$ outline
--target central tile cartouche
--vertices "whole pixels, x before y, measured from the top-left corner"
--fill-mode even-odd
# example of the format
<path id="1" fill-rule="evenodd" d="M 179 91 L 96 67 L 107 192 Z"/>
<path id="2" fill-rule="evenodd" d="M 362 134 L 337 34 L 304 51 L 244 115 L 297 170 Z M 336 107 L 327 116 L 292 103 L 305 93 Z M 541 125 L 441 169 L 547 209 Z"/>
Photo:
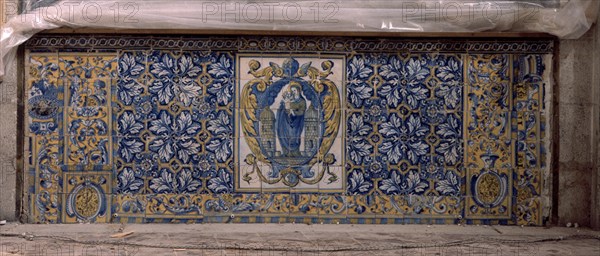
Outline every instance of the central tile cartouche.
<path id="1" fill-rule="evenodd" d="M 252 55 L 238 55 L 239 84 L 236 91 L 237 99 L 237 145 L 236 192 L 277 192 L 294 190 L 298 192 L 344 192 L 345 176 L 342 169 L 344 165 L 344 148 L 341 133 L 344 129 L 343 114 L 343 86 L 344 56 L 304 56 L 284 57 Z"/>

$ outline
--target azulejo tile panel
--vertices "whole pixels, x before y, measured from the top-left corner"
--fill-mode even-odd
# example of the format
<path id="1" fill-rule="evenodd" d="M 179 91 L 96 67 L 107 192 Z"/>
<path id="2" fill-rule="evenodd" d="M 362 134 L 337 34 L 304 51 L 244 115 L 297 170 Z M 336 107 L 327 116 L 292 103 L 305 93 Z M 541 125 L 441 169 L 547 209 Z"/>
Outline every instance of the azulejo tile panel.
<path id="1" fill-rule="evenodd" d="M 549 87 L 553 41 L 506 40 L 499 42 L 456 40 L 281 37 L 160 37 L 66 36 L 39 35 L 26 44 L 26 64 L 24 126 L 29 222 L 41 223 L 110 222 L 166 223 L 243 222 L 352 223 L 465 223 L 542 225 L 544 201 L 542 178 L 547 173 L 545 88 Z"/>
<path id="2" fill-rule="evenodd" d="M 342 121 L 344 112 L 342 106 L 343 78 L 345 61 L 344 55 L 332 56 L 304 56 L 284 57 L 264 55 L 238 55 L 239 71 L 237 91 L 236 139 L 236 192 L 243 192 L 294 191 L 343 193 L 345 184 L 342 169 L 335 166 L 344 166 L 342 131 L 344 126 Z"/>

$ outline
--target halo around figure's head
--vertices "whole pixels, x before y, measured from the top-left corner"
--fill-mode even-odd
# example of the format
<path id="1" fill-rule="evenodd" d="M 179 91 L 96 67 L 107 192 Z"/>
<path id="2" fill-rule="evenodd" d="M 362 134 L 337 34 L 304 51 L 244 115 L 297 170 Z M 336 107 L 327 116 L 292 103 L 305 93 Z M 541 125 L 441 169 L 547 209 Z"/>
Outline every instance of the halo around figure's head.
<path id="1" fill-rule="evenodd" d="M 298 82 L 292 81 L 289 84 L 288 92 L 292 92 L 292 89 L 296 88 L 298 92 L 301 96 L 302 92 L 302 88 L 301 86 Z"/>

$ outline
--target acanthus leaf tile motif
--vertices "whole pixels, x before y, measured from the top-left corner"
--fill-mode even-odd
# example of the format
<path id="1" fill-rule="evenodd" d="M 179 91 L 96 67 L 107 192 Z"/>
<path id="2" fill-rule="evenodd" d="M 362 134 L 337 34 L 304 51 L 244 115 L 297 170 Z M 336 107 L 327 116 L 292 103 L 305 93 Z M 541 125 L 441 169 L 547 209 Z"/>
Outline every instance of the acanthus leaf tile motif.
<path id="1" fill-rule="evenodd" d="M 377 207 L 401 214 L 422 214 L 427 209 L 436 209 L 435 202 L 454 200 L 456 204 L 453 211 L 446 207 L 438 208 L 436 214 L 453 218 L 461 214 L 464 177 L 462 166 L 464 152 L 463 147 L 463 59 L 461 55 L 429 54 L 367 54 L 354 56 L 347 61 L 349 79 L 348 92 L 349 109 L 347 111 L 347 157 L 348 193 L 355 195 L 370 195 L 362 198 L 381 198 L 381 201 L 391 203 L 389 207 Z M 400 201 L 409 209 L 400 209 Z M 362 207 L 357 207 L 358 212 L 364 211 Z"/>

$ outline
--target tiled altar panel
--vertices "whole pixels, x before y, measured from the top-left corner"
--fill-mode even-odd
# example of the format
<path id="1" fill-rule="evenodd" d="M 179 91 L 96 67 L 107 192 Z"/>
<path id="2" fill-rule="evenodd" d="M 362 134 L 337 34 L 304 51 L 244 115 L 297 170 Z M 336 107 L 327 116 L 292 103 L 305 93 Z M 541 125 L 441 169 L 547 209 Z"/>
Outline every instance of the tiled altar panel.
<path id="1" fill-rule="evenodd" d="M 409 53 L 384 50 L 375 53 L 355 51 L 314 54 L 287 52 L 280 54 L 241 53 L 231 49 L 207 51 L 148 49 L 89 51 L 35 49 L 27 55 L 26 142 L 31 222 L 262 222 L 359 223 L 457 223 L 541 224 L 541 179 L 544 169 L 544 114 L 543 97 L 549 74 L 549 55 L 529 54 L 466 54 L 461 51 Z M 321 73 L 327 70 L 326 61 L 334 62 L 333 75 L 318 78 L 330 80 L 339 91 L 339 108 L 329 109 L 341 116 L 334 144 L 328 152 L 336 152 L 336 163 L 329 166 L 331 173 L 340 173 L 337 183 L 328 183 L 326 175 L 318 185 L 291 187 L 265 184 L 256 178 L 254 191 L 239 190 L 244 174 L 252 171 L 246 160 L 237 158 L 239 144 L 248 140 L 239 125 L 241 114 L 257 110 L 243 106 L 239 91 L 256 76 L 249 76 L 250 60 L 256 60 L 261 68 L 278 66 L 285 69 L 285 61 L 293 59 Z M 275 74 L 273 81 L 286 78 Z M 308 75 L 297 78 L 311 81 Z M 323 165 L 315 171 L 325 171 Z"/>

